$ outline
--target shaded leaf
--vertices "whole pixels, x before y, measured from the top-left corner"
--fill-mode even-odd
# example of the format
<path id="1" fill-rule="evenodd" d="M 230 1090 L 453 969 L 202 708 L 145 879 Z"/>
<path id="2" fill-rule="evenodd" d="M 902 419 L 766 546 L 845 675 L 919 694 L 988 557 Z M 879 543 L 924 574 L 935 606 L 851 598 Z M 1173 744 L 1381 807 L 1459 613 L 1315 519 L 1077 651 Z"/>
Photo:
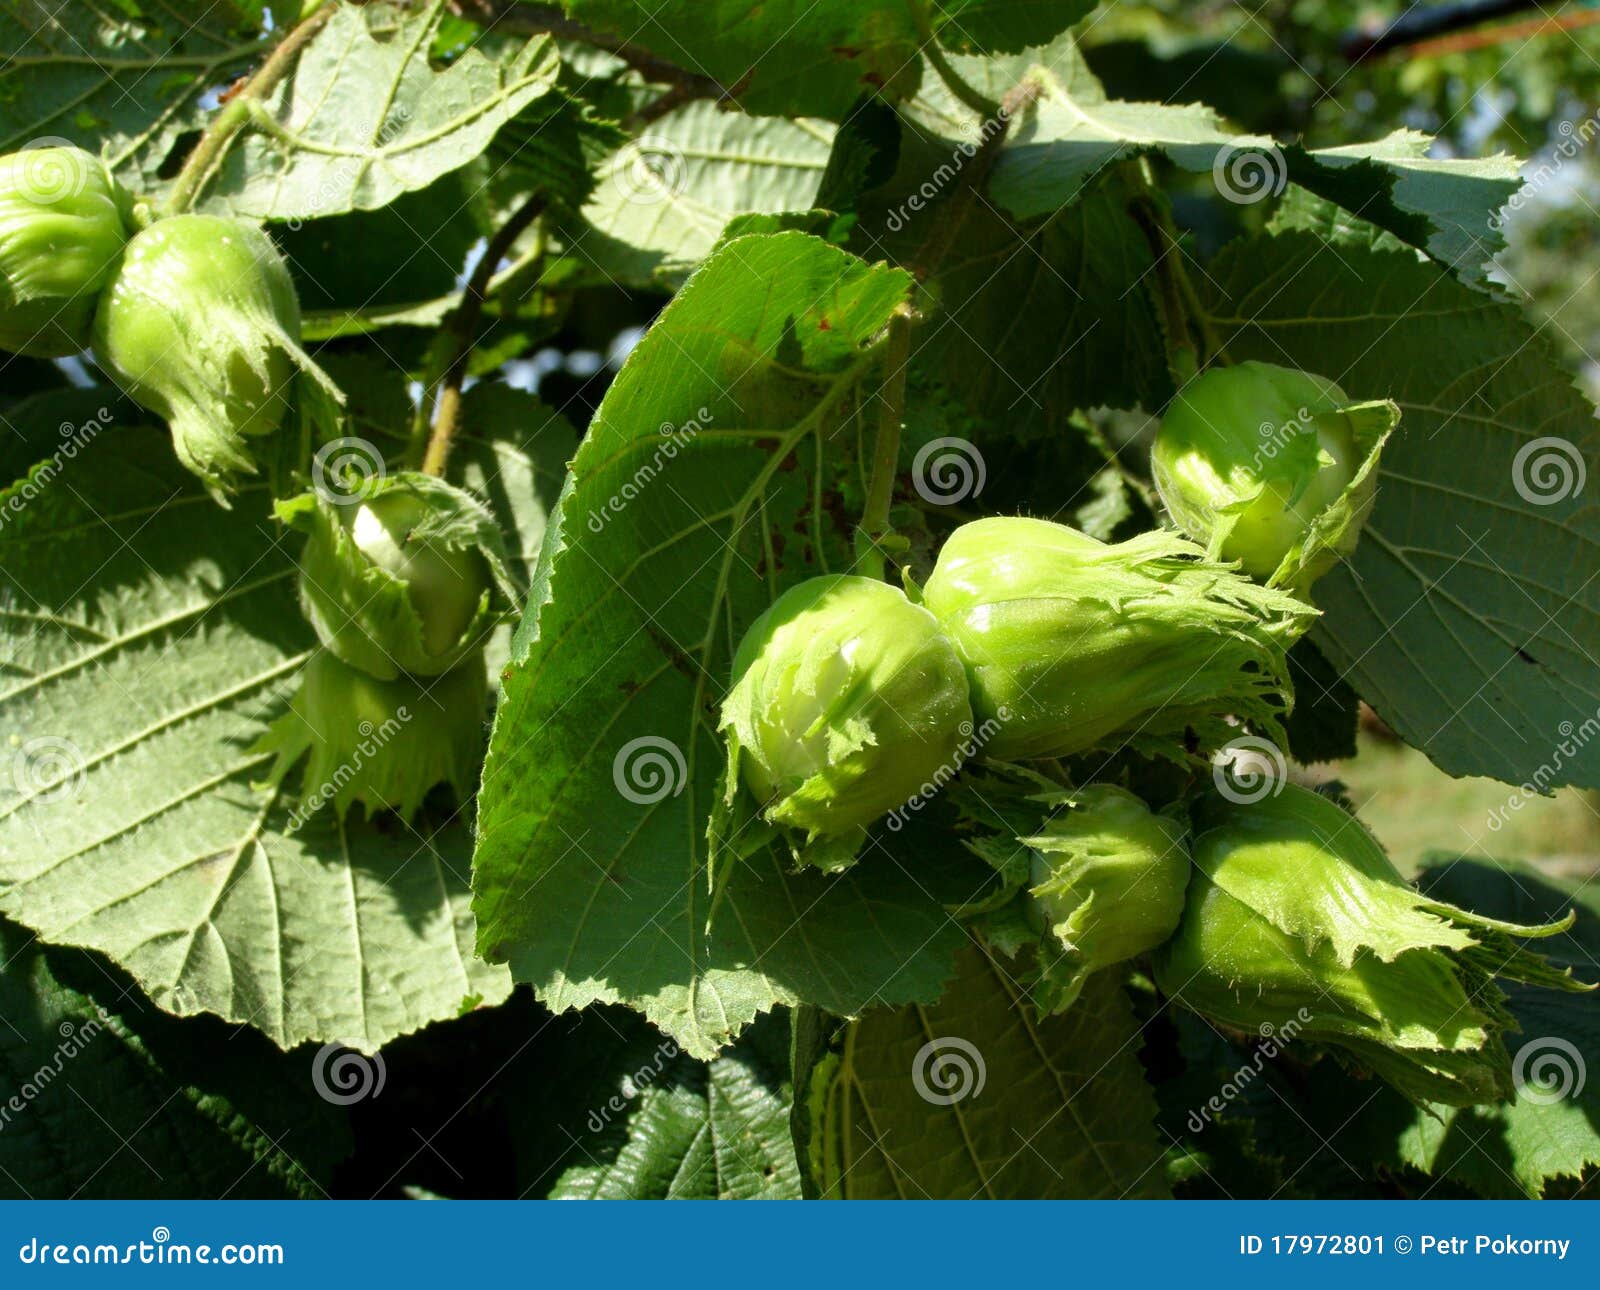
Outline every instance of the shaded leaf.
<path id="1" fill-rule="evenodd" d="M 991 54 L 1014 52 L 1029 46 L 1045 45 L 1069 26 L 1079 21 L 1096 7 L 1097 0 L 929 0 L 932 24 L 942 46 L 968 54 L 983 53 Z"/>
<path id="2" fill-rule="evenodd" d="M 1356 756 L 1356 739 L 1359 720 L 1359 699 L 1349 685 L 1335 671 L 1309 639 L 1302 639 L 1289 651 L 1288 660 L 1295 697 L 1295 708 L 1284 723 L 1289 742 L 1288 752 L 1299 762 L 1307 763 L 1336 760 Z"/>
<path id="3" fill-rule="evenodd" d="M 761 1018 L 735 1046 L 707 1064 L 685 1056 L 674 1043 L 638 1018 L 600 1008 L 569 1024 L 556 1063 L 537 1072 L 538 1088 L 559 1090 L 556 1096 L 527 1099 L 515 1130 L 525 1189 L 555 1199 L 798 1199 L 799 1181 L 789 1129 L 788 1028 L 781 1014 Z"/>
<path id="4" fill-rule="evenodd" d="M 469 170 L 450 174 L 425 189 L 403 195 L 377 211 L 361 211 L 296 223 L 272 230 L 293 272 L 303 313 L 349 309 L 393 314 L 419 301 L 454 294 L 469 253 L 484 232 L 474 202 Z"/>
<path id="5" fill-rule="evenodd" d="M 1172 394 L 1160 324 L 1151 294 L 1153 259 L 1149 244 L 1127 210 L 1128 189 L 1112 174 L 1075 204 L 1047 220 L 1011 221 L 984 203 L 968 215 L 936 279 L 937 310 L 915 337 L 915 370 L 920 379 L 943 386 L 978 424 L 977 438 L 1058 438 L 1072 411 L 1100 406 L 1160 408 Z M 1059 490 L 1040 490 L 1032 479 L 1037 513 L 1051 515 L 1088 499 L 1072 494 L 1070 476 L 1061 478 Z M 899 249 L 922 238 L 939 212 L 916 215 L 902 208 L 905 234 L 889 244 Z M 1082 453 L 1084 462 L 1097 468 L 1104 456 L 1097 450 Z"/>
<path id="6" fill-rule="evenodd" d="M 693 73 L 718 81 L 746 111 L 777 115 L 794 114 L 841 119 L 861 93 L 889 88 L 915 88 L 920 72 L 915 29 L 905 0 L 703 0 L 690 6 L 667 0 L 565 0 L 564 7 L 574 18 Z"/>
<path id="7" fill-rule="evenodd" d="M 177 1022 L 151 1008 L 115 973 L 89 954 L 45 949 L 20 927 L 0 922 L 0 1065 L 7 1096 L 0 1108 L 0 1194 L 8 1198 L 325 1198 L 333 1164 L 351 1147 L 343 1111 L 316 1093 L 311 1058 L 276 1053 L 261 1036 L 213 1022 Z"/>
<path id="8" fill-rule="evenodd" d="M 1091 978 L 1077 1002 L 1064 1015 L 1040 1018 L 1003 962 L 971 949 L 960 955 L 958 975 L 937 1006 L 873 1011 L 844 1030 L 833 1051 L 810 1071 L 804 1093 L 809 1169 L 821 1194 L 844 1199 L 1145 1198 L 1165 1193 L 1164 1150 L 1154 1130 L 1155 1102 L 1137 1060 L 1139 1036 L 1117 974 L 1105 971 Z"/>

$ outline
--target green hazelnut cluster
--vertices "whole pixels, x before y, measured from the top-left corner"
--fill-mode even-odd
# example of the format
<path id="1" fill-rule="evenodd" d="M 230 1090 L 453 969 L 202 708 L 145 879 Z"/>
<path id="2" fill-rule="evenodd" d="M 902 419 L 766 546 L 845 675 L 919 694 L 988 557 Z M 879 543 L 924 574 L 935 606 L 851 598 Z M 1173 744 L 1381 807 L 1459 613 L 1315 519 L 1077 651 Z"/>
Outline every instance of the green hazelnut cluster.
<path id="1" fill-rule="evenodd" d="M 51 146 L 0 157 L 0 347 L 45 358 L 88 351 L 131 398 L 168 422 L 177 456 L 224 506 L 242 478 L 262 469 L 259 445 L 292 426 L 314 443 L 336 425 L 341 395 L 301 347 L 301 309 L 287 263 L 262 228 L 240 220 L 194 213 L 156 219 L 118 184 L 101 160 L 77 148 Z M 322 805 L 414 812 L 431 786 L 448 781 L 463 796 L 475 782 L 488 686 L 483 644 L 515 600 L 495 522 L 472 496 L 428 475 L 402 473 L 380 479 L 357 498 L 310 492 L 276 502 L 277 517 L 306 536 L 300 567 L 301 604 L 323 647 L 308 664 L 290 709 L 267 730 L 259 749 L 275 753 L 274 783 L 305 759 L 301 817 Z"/>
<path id="2" fill-rule="evenodd" d="M 1505 1036 L 1516 1028 L 1501 982 L 1573 992 L 1591 989 L 1523 944 L 1564 932 L 1573 920 L 1528 926 L 1490 919 L 1422 893 L 1406 883 L 1362 823 L 1334 799 L 1287 782 L 1248 800 L 1213 788 L 1187 794 L 1159 813 L 1120 785 L 1098 784 L 1075 790 L 1018 767 L 992 769 L 958 790 L 967 819 L 968 847 L 993 868 L 997 882 L 984 897 L 959 911 L 995 951 L 1013 958 L 1037 1008 L 1048 1014 L 1072 1006 L 1089 974 L 1115 964 L 1142 959 L 1161 996 L 1227 1030 L 1298 1046 L 1307 1059 L 1326 1052 L 1357 1071 L 1374 1073 L 1415 1103 L 1459 1106 L 1508 1100 L 1516 1091 Z"/>
<path id="3" fill-rule="evenodd" d="M 926 586 L 911 595 L 876 580 L 848 576 L 818 577 L 789 590 L 751 626 L 737 652 L 721 722 L 733 775 L 748 787 L 766 823 L 789 834 L 798 858 L 833 869 L 852 862 L 868 826 L 920 798 L 933 796 L 975 754 L 992 761 L 1062 758 L 1098 749 L 1126 747 L 1186 759 L 1196 738 L 1210 748 L 1227 741 L 1244 717 L 1282 738 L 1279 721 L 1293 700 L 1285 653 L 1315 613 L 1284 592 L 1258 586 L 1173 534 L 1153 533 L 1111 545 L 1059 524 L 1024 518 L 993 518 L 965 524 L 948 537 Z"/>
<path id="4" fill-rule="evenodd" d="M 1316 613 L 1287 589 L 1338 545 L 1310 558 L 1304 532 L 1268 513 L 1290 494 L 1261 489 L 1229 511 L 1230 534 L 1275 532 L 1289 547 L 1262 561 L 1213 532 L 1208 548 L 1172 532 L 1151 532 L 1114 545 L 1044 520 L 999 517 L 963 524 L 948 537 L 921 591 L 856 576 L 816 577 L 789 590 L 753 623 L 737 650 L 720 723 L 729 755 L 724 808 L 744 789 L 757 819 L 788 842 L 797 861 L 834 871 L 855 862 L 873 825 L 896 829 L 917 801 L 950 790 L 967 846 L 995 870 L 991 888 L 958 911 L 998 953 L 1029 956 L 1018 969 L 1042 1011 L 1070 1008 L 1093 972 L 1142 959 L 1165 996 L 1223 1026 L 1261 1034 L 1270 1025 L 1383 1078 L 1415 1101 L 1459 1105 L 1511 1097 L 1512 1073 L 1503 1035 L 1515 1026 L 1497 981 L 1584 990 L 1521 943 L 1560 932 L 1568 925 L 1524 926 L 1490 920 L 1422 894 L 1406 884 L 1362 825 L 1332 799 L 1275 780 L 1265 792 L 1244 793 L 1218 769 L 1186 781 L 1160 812 L 1119 782 L 1069 783 L 1080 769 L 1089 780 L 1124 748 L 1196 768 L 1251 727 L 1284 746 L 1281 720 L 1294 701 L 1286 654 Z M 1360 463 L 1318 495 L 1352 522 L 1369 502 L 1350 494 Z M 1310 433 L 1330 436 L 1315 452 L 1351 465 L 1332 418 Z M 1315 388 L 1342 406 L 1342 396 L 1325 381 Z"/>
<path id="5" fill-rule="evenodd" d="M 276 503 L 278 518 L 307 537 L 300 558 L 300 602 L 323 647 L 309 666 L 293 706 L 269 733 L 264 747 L 279 754 L 273 774 L 279 778 L 309 750 L 302 799 L 325 797 L 341 812 L 357 801 L 369 811 L 392 809 L 409 818 L 433 785 L 448 782 L 463 797 L 475 781 L 488 688 L 484 648 L 491 629 L 504 619 L 517 598 L 491 512 L 472 495 L 438 478 L 415 472 L 399 472 L 370 483 L 358 496 L 315 490 Z"/>
<path id="6" fill-rule="evenodd" d="M 1504 1035 L 1516 1028 L 1497 980 L 1578 992 L 1589 988 L 1522 946 L 1522 940 L 1558 935 L 1573 921 L 1527 926 L 1492 920 L 1420 893 L 1403 880 L 1371 833 L 1339 804 L 1309 789 L 1283 784 L 1275 795 L 1244 804 L 1210 796 L 1196 809 L 1192 875 L 1180 925 L 1155 957 L 1155 982 L 1171 999 L 1225 1026 L 1256 1034 L 1280 1032 L 1330 1049 L 1353 1066 L 1373 1072 L 1416 1102 L 1464 1105 L 1510 1099 L 1515 1091 Z"/>
<path id="7" fill-rule="evenodd" d="M 1207 754 L 1252 725 L 1281 747 L 1293 696 L 1286 655 L 1317 613 L 1304 599 L 1315 579 L 1353 549 L 1374 500 L 1378 457 L 1400 414 L 1390 400 L 1354 403 L 1326 377 L 1249 361 L 1208 371 L 1178 394 L 1163 419 L 1151 459 L 1158 490 L 1181 533 L 1154 530 L 1115 545 L 1046 520 L 1002 516 L 965 523 L 947 537 L 925 586 L 911 596 L 858 578 L 818 578 L 788 592 L 751 627 L 736 656 L 722 723 L 734 772 L 751 790 L 768 825 L 804 834 L 795 854 L 836 867 L 851 860 L 865 826 L 954 774 L 964 734 L 978 729 L 984 759 L 1011 762 L 1067 758 L 1126 748 L 1152 755 Z M 965 693 L 950 667 L 952 656 L 965 676 Z"/>
<path id="8" fill-rule="evenodd" d="M 266 234 L 252 223 L 217 216 L 184 214 L 155 220 L 119 185 L 99 158 L 70 146 L 31 149 L 0 157 L 0 348 L 42 357 L 61 357 L 89 351 L 132 399 L 169 422 L 176 453 L 220 502 L 236 488 L 239 477 L 258 469 L 250 443 L 284 426 L 298 399 L 317 420 L 329 418 L 340 394 L 301 348 L 299 304 L 287 265 Z"/>

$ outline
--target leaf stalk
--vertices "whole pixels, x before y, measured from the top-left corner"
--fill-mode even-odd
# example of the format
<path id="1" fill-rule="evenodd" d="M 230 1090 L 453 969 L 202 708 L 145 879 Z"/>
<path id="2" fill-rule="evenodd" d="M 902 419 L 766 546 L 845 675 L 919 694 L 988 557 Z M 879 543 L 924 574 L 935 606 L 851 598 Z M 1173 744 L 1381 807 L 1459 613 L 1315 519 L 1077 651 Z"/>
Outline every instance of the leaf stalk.
<path id="1" fill-rule="evenodd" d="M 221 108 L 185 161 L 164 204 L 167 215 L 181 213 L 189 208 L 238 132 L 252 118 L 252 104 L 264 100 L 291 72 L 301 52 L 322 28 L 339 6 L 337 0 L 329 0 L 313 11 L 287 34 L 258 69 Z"/>
<path id="2" fill-rule="evenodd" d="M 1125 168 L 1135 193 L 1128 203 L 1129 214 L 1140 225 L 1154 257 L 1156 293 L 1167 341 L 1169 367 L 1175 383 L 1181 386 L 1197 372 L 1202 364 L 1230 362 L 1184 263 L 1184 253 L 1170 212 L 1153 184 L 1148 159 L 1142 158 Z"/>
<path id="3" fill-rule="evenodd" d="M 915 26 L 922 52 L 952 94 L 962 103 L 985 118 L 993 118 L 999 114 L 1001 105 L 985 96 L 961 77 L 945 55 L 932 26 L 931 17 L 925 0 L 906 0 Z"/>
<path id="4" fill-rule="evenodd" d="M 879 415 L 866 501 L 858 534 L 858 565 L 865 576 L 882 579 L 886 570 L 885 544 L 890 535 L 889 516 L 898 464 L 906 400 L 907 370 L 909 366 L 912 310 L 903 303 L 891 317 L 883 357 L 885 376 L 879 392 Z"/>

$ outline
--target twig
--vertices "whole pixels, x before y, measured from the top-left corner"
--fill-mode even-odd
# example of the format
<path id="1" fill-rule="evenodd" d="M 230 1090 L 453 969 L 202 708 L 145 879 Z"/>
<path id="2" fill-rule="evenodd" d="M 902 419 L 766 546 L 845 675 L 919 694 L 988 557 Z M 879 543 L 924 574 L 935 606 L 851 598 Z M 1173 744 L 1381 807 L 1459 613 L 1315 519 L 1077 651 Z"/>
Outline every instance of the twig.
<path id="1" fill-rule="evenodd" d="M 679 107 L 709 96 L 696 87 L 680 83 L 670 86 L 656 98 L 644 104 L 630 114 L 625 124 L 632 126 L 647 125 L 660 119 Z"/>
<path id="2" fill-rule="evenodd" d="M 443 476 L 458 423 L 462 390 L 472 347 L 476 338 L 489 286 L 498 266 L 524 231 L 543 213 L 548 200 L 545 192 L 535 192 L 510 216 L 489 241 L 465 287 L 461 303 L 442 325 L 441 333 L 450 345 L 450 355 L 438 388 L 431 433 L 420 469 L 426 474 Z"/>
<path id="3" fill-rule="evenodd" d="M 181 168 L 165 203 L 168 213 L 181 213 L 191 205 L 208 175 L 251 114 L 251 103 L 263 100 L 291 71 L 301 51 L 326 23 L 338 6 L 337 0 L 329 0 L 314 11 L 288 33 L 258 69 L 218 112 Z"/>
<path id="4" fill-rule="evenodd" d="M 755 71 L 752 67 L 733 85 L 725 89 L 719 83 L 706 78 L 674 83 L 660 96 L 636 109 L 622 120 L 624 128 L 635 128 L 653 123 L 677 108 L 692 101 L 710 99 L 718 103 L 735 102 L 748 86 Z"/>
<path id="5" fill-rule="evenodd" d="M 1493 19 L 1536 7 L 1538 0 L 1464 0 L 1460 3 L 1435 5 L 1419 8 L 1413 4 L 1389 24 L 1370 29 L 1360 29 L 1347 33 L 1341 40 L 1342 51 L 1348 60 L 1355 63 L 1389 50 L 1440 36 Z"/>
<path id="6" fill-rule="evenodd" d="M 1175 277 L 1191 318 L 1196 322 L 1202 337 L 1207 362 L 1220 362 L 1225 364 L 1231 361 L 1216 331 L 1209 312 L 1202 301 L 1191 277 L 1179 259 L 1175 263 Z M 1174 254 L 1181 256 L 1182 252 L 1178 245 L 1169 220 L 1164 219 L 1163 228 L 1172 239 Z"/>
<path id="7" fill-rule="evenodd" d="M 1571 13 L 1522 21 L 1415 43 L 1405 50 L 1410 60 L 1430 59 L 1511 42 L 1525 43 L 1542 36 L 1578 30 L 1600 23 L 1600 10 L 1586 9 Z"/>

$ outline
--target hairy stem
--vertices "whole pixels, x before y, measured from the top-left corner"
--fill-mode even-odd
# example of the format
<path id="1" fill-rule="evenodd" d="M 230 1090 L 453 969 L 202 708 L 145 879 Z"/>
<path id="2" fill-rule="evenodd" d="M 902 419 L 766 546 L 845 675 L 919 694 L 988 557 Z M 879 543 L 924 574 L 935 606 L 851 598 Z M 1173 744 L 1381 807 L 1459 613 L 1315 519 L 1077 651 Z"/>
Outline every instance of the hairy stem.
<path id="1" fill-rule="evenodd" d="M 1195 374 L 1201 362 L 1229 362 L 1198 292 L 1184 266 L 1184 254 L 1169 211 L 1156 190 L 1146 158 L 1125 167 L 1135 189 L 1127 209 L 1144 233 L 1153 255 L 1158 301 L 1161 309 L 1168 346 L 1169 362 L 1176 383 L 1181 384 Z M 1198 343 L 1193 331 L 1200 333 Z"/>
<path id="2" fill-rule="evenodd" d="M 911 357 L 911 331 L 917 316 L 914 310 L 904 305 L 892 317 L 884 350 L 885 376 L 879 393 L 880 411 L 866 501 L 857 534 L 856 555 L 865 575 L 883 578 L 886 568 L 886 555 L 893 538 L 889 520 L 905 413 L 907 378 Z M 923 282 L 938 269 L 957 237 L 998 154 L 1011 120 L 1038 96 L 1038 85 L 1025 81 L 1012 89 L 992 115 L 1000 127 L 989 133 L 958 177 L 957 188 L 934 215 L 932 226 L 906 266 Z"/>
<path id="3" fill-rule="evenodd" d="M 462 390 L 472 347 L 477 337 L 490 284 L 499 265 L 518 239 L 544 211 L 548 197 L 538 190 L 511 215 L 489 241 L 465 287 L 462 300 L 440 329 L 447 356 L 438 386 L 431 431 L 420 467 L 424 473 L 443 477 L 459 421 Z M 421 407 L 429 406 L 426 391 Z"/>
<path id="4" fill-rule="evenodd" d="M 959 173 L 954 192 L 934 214 L 930 230 L 906 266 L 921 280 L 925 280 L 935 272 L 955 242 L 1001 150 L 1012 120 L 1037 98 L 1041 88 L 1033 81 L 1024 81 L 1009 91 L 992 116 L 999 127 L 986 132 L 982 142 Z"/>
<path id="5" fill-rule="evenodd" d="M 1181 385 L 1199 369 L 1198 350 L 1189 328 L 1187 304 L 1172 267 L 1175 250 L 1166 236 L 1154 203 L 1138 196 L 1129 203 L 1129 212 L 1140 227 L 1149 243 L 1154 259 L 1156 295 L 1161 314 L 1170 371 L 1175 384 Z"/>
<path id="6" fill-rule="evenodd" d="M 906 397 L 907 369 L 909 365 L 912 311 L 903 304 L 891 318 L 884 353 L 885 377 L 879 391 L 880 407 L 867 495 L 861 523 L 862 548 L 857 554 L 864 576 L 883 579 L 886 568 L 883 544 L 889 533 L 889 515 L 898 463 Z"/>
<path id="7" fill-rule="evenodd" d="M 290 73 L 303 49 L 322 28 L 338 7 L 337 0 L 328 0 L 313 11 L 286 35 L 255 73 L 244 83 L 215 116 L 179 172 L 165 205 L 167 214 L 181 213 L 190 207 L 209 175 L 237 134 L 251 116 L 251 103 L 263 101 Z"/>
<path id="8" fill-rule="evenodd" d="M 954 96 L 967 107 L 987 118 L 996 116 L 1001 106 L 983 95 L 961 77 L 947 59 L 934 33 L 926 0 L 906 0 L 914 22 L 922 52 Z"/>

